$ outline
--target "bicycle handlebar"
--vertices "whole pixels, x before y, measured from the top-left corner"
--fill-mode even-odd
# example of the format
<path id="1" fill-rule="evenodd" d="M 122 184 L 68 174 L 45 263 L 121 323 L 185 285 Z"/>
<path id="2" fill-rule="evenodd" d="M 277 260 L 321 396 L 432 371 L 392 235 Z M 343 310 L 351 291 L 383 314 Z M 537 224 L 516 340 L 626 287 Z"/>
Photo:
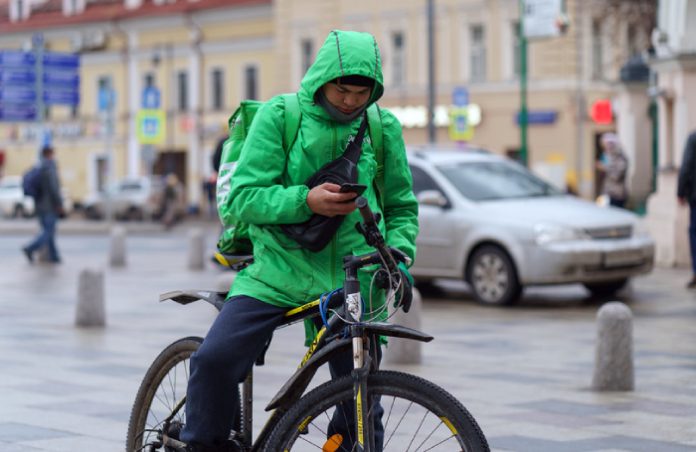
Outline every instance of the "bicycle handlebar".
<path id="1" fill-rule="evenodd" d="M 364 221 L 364 234 L 368 243 L 372 246 L 376 248 L 378 252 L 382 257 L 387 266 L 388 271 L 393 274 L 397 269 L 397 263 L 392 252 L 385 242 L 384 238 L 379 230 L 374 214 L 370 208 L 367 201 L 364 197 L 360 196 L 356 199 L 355 203 Z M 401 256 L 406 256 L 398 250 L 393 250 L 398 252 Z"/>

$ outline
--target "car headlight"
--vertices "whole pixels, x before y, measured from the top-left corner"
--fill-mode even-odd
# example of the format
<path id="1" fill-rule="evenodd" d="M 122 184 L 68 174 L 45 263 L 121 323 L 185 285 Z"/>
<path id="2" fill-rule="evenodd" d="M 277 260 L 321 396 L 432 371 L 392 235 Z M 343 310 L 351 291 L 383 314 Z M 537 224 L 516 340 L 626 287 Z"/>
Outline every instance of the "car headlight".
<path id="1" fill-rule="evenodd" d="M 536 244 L 543 245 L 556 242 L 583 240 L 588 239 L 588 236 L 581 230 L 555 224 L 547 223 L 541 223 L 534 226 L 535 238 Z"/>

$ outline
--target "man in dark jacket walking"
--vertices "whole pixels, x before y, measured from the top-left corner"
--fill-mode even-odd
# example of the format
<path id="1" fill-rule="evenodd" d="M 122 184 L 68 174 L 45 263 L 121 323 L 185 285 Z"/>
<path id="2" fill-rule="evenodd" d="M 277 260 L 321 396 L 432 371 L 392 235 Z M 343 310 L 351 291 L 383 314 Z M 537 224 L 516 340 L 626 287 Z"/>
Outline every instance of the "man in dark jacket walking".
<path id="1" fill-rule="evenodd" d="M 55 233 L 57 220 L 63 212 L 63 206 L 57 167 L 54 158 L 54 148 L 47 146 L 41 150 L 40 173 L 38 191 L 34 199 L 35 203 L 35 210 L 42 230 L 31 243 L 22 249 L 31 264 L 34 260 L 34 253 L 46 245 L 48 252 L 48 262 L 53 263 L 60 263 L 61 260 L 55 244 Z"/>
<path id="2" fill-rule="evenodd" d="M 687 288 L 692 289 L 696 288 L 696 180 L 696 130 L 689 135 L 683 154 L 683 158 L 678 179 L 678 190 L 677 194 L 680 205 L 684 206 L 688 205 L 690 209 L 689 234 L 690 247 L 692 262 L 692 271 L 693 275 L 691 279 L 687 284 Z"/>

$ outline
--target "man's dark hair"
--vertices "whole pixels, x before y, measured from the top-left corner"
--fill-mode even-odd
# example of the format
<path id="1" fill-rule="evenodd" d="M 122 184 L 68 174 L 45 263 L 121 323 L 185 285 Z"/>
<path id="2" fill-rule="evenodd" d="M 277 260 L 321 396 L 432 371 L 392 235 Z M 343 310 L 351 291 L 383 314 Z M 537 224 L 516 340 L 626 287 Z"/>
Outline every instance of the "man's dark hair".
<path id="1" fill-rule="evenodd" d="M 339 77 L 331 81 L 332 83 L 339 84 L 352 85 L 366 87 L 374 87 L 375 83 L 375 80 L 368 77 L 363 76 L 359 75 L 349 75 L 347 76 Z"/>
<path id="2" fill-rule="evenodd" d="M 52 156 L 54 152 L 54 148 L 50 146 L 44 146 L 41 151 L 41 157 L 46 158 Z"/>

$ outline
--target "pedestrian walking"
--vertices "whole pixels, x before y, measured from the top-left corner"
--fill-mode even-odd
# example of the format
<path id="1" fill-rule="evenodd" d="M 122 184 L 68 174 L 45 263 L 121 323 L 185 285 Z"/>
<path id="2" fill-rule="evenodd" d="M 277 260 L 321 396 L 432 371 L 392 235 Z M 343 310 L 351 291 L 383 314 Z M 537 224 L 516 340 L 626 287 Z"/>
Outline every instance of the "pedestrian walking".
<path id="1" fill-rule="evenodd" d="M 175 173 L 169 173 L 165 179 L 165 185 L 162 200 L 162 205 L 161 207 L 162 215 L 161 219 L 165 229 L 169 229 L 182 217 L 183 191 L 183 187 Z"/>
<path id="2" fill-rule="evenodd" d="M 61 259 L 55 243 L 56 227 L 58 219 L 64 214 L 61 189 L 56 162 L 54 158 L 54 148 L 47 146 L 42 149 L 39 163 L 34 177 L 25 178 L 25 191 L 30 187 L 35 203 L 35 211 L 40 225 L 41 231 L 30 244 L 22 248 L 23 251 L 30 263 L 34 263 L 34 253 L 45 246 L 48 252 L 48 262 L 55 264 L 61 263 Z"/>
<path id="3" fill-rule="evenodd" d="M 677 193 L 678 201 L 681 206 L 688 206 L 690 213 L 688 230 L 692 263 L 692 277 L 687 284 L 687 288 L 692 289 L 696 288 L 696 130 L 689 135 L 684 149 L 683 156 L 678 179 L 678 186 Z"/>
<path id="4" fill-rule="evenodd" d="M 325 182 L 311 188 L 304 184 L 309 177 L 340 155 L 367 119 L 366 110 L 383 95 L 383 81 L 379 51 L 374 37 L 367 33 L 332 31 L 303 79 L 297 95 L 301 117 L 296 140 L 284 149 L 283 131 L 287 113 L 283 95 L 274 97 L 258 109 L 232 179 L 228 201 L 219 208 L 249 223 L 249 235 L 254 247 L 254 263 L 239 273 L 232 284 L 228 299 L 200 347 L 191 357 L 191 378 L 187 388 L 186 422 L 180 438 L 188 444 L 186 451 L 238 450 L 222 446 L 229 436 L 238 402 L 236 382 L 243 379 L 287 310 L 300 305 L 334 289 L 333 285 L 344 278 L 342 267 L 335 262 L 342 256 L 366 251 L 366 243 L 354 226 L 361 218 L 353 202 L 357 193 L 341 192 L 338 184 Z M 364 140 L 357 163 L 357 182 L 365 186 L 364 196 L 375 211 L 380 213 L 387 243 L 414 258 L 418 206 L 412 190 L 412 179 L 407 162 L 401 127 L 394 115 L 384 108 L 377 111 L 382 128 L 383 155 L 379 162 L 370 140 Z M 285 235 L 282 225 L 305 223 L 315 214 L 331 217 L 346 216 L 331 240 L 331 245 L 314 252 L 304 248 Z M 329 362 L 333 377 L 349 374 L 353 367 L 351 353 Z M 404 285 L 404 297 L 411 295 L 409 276 L 404 265 L 399 276 Z M 383 190 L 375 190 L 376 168 L 384 164 Z M 371 275 L 366 272 L 360 276 L 368 282 Z M 342 448 L 351 449 L 352 445 L 343 444 Z M 352 420 L 353 414 L 342 413 Z"/>
<path id="5" fill-rule="evenodd" d="M 603 175 L 602 189 L 601 193 L 609 198 L 609 205 L 624 208 L 628 197 L 628 190 L 626 184 L 626 178 L 628 167 L 628 160 L 622 150 L 618 137 L 615 133 L 608 132 L 603 134 L 600 140 L 600 144 L 602 148 L 602 155 L 600 159 L 597 163 L 597 168 Z"/>

